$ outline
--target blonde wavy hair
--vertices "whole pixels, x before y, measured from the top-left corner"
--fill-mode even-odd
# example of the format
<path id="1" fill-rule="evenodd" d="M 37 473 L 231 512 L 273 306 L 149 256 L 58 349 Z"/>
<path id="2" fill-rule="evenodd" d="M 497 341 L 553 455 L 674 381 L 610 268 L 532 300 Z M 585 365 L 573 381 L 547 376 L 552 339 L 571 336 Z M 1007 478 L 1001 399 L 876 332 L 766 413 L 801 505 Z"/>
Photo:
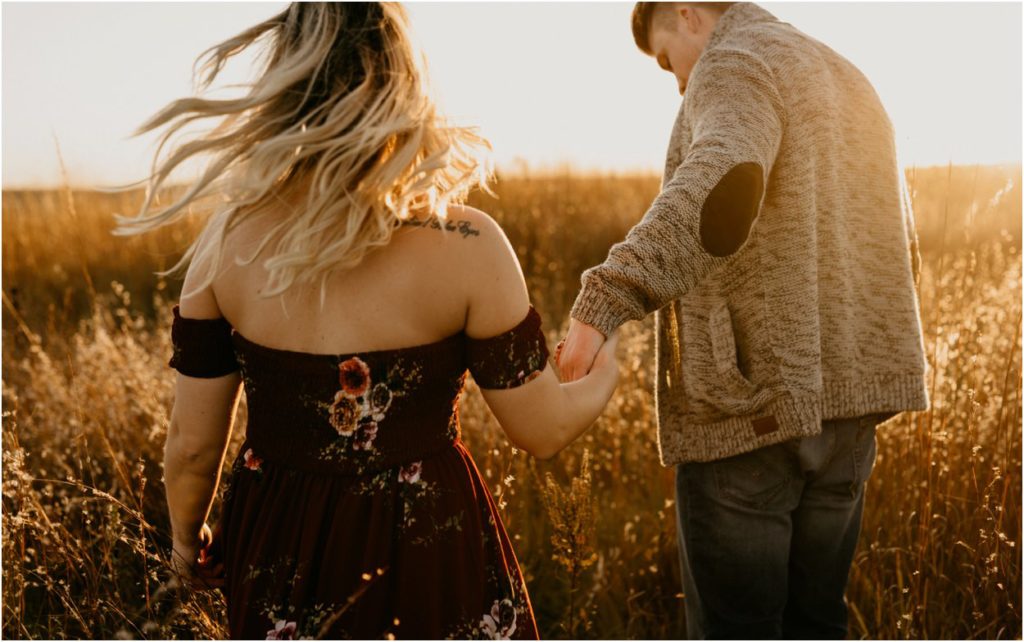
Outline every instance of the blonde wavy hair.
<path id="1" fill-rule="evenodd" d="M 448 204 L 462 201 L 474 187 L 486 188 L 492 175 L 486 152 L 491 146 L 472 129 L 446 125 L 428 94 L 422 56 L 413 52 L 405 9 L 396 3 L 295 2 L 282 12 L 201 53 L 195 64 L 204 59 L 198 93 L 210 87 L 227 60 L 265 37 L 272 40 L 265 68 L 242 98 L 217 100 L 191 96 L 173 101 L 137 129 L 133 137 L 172 123 L 159 142 L 140 212 L 133 217 L 117 216 L 116 235 L 138 234 L 170 224 L 186 214 L 190 205 L 212 197 L 220 202 L 177 264 L 158 274 L 162 276 L 181 271 L 194 259 L 204 271 L 196 290 L 209 286 L 220 268 L 226 234 L 263 206 L 274 204 L 289 212 L 264 235 L 251 257 L 234 259 L 239 266 L 251 263 L 273 240 L 272 252 L 262 263 L 270 274 L 263 296 L 279 295 L 294 284 L 319 281 L 322 306 L 329 274 L 356 266 L 373 247 L 386 245 L 402 222 L 422 211 L 446 219 Z M 176 166 L 201 153 L 214 155 L 199 178 L 175 201 L 161 211 L 151 212 L 154 197 Z M 161 163 L 159 155 L 170 137 L 193 120 L 224 117 L 211 132 L 182 144 Z M 298 192 L 300 204 L 289 209 L 281 195 Z"/>

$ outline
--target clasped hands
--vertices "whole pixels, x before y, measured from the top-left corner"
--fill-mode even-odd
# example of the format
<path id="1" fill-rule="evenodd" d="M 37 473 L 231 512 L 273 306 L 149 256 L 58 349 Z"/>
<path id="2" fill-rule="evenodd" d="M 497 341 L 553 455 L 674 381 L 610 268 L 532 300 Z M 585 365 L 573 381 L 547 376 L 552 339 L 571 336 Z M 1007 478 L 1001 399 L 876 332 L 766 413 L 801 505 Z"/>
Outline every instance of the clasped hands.
<path id="1" fill-rule="evenodd" d="M 559 343 L 555 352 L 555 359 L 563 382 L 572 382 L 588 374 L 591 369 L 599 351 L 606 340 L 605 335 L 595 328 L 574 318 L 570 318 L 567 334 Z"/>

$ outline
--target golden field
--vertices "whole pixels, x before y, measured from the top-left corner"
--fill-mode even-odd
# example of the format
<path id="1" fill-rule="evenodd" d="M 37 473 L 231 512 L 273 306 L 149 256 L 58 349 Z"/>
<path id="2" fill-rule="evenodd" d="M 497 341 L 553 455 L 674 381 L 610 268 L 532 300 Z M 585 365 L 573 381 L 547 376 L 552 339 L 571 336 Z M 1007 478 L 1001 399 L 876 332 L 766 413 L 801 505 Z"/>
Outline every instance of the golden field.
<path id="1" fill-rule="evenodd" d="M 3 634 L 5 638 L 197 638 L 225 636 L 223 603 L 219 593 L 183 593 L 167 582 L 169 535 L 161 465 L 175 373 L 168 368 L 170 311 L 181 282 L 157 280 L 152 271 L 171 265 L 197 230 L 198 219 L 139 239 L 110 237 L 111 213 L 134 213 L 142 194 L 109 195 L 66 190 L 3 192 Z M 933 409 L 902 415 L 879 430 L 877 463 L 868 485 L 863 528 L 849 583 L 851 636 L 859 638 L 1021 638 L 1021 168 L 970 166 L 908 170 L 924 263 L 920 291 Z M 470 378 L 461 402 L 463 434 L 495 496 L 523 567 L 543 637 L 610 638 L 679 638 L 685 635 L 675 536 L 672 471 L 657 462 L 652 384 L 653 317 L 623 326 L 619 355 L 622 381 L 604 415 L 580 441 L 547 463 L 511 449 Z M 659 187 L 652 176 L 577 176 L 566 174 L 499 178 L 496 198 L 478 195 L 471 202 L 499 220 L 517 251 L 552 348 L 563 334 L 582 270 L 599 262 L 644 212 Z M 223 484 L 242 437 L 244 402 L 224 467 Z"/>

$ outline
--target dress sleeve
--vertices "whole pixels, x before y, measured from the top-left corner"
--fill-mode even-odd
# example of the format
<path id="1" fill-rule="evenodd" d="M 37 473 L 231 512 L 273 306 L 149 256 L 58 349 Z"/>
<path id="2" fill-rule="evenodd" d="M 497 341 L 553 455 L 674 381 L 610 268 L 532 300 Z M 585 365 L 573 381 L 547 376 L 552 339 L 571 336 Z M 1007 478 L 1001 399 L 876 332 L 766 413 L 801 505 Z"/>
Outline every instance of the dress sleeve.
<path id="1" fill-rule="evenodd" d="M 232 327 L 228 321 L 222 318 L 212 319 L 201 319 L 185 318 L 180 315 L 179 306 L 175 305 L 173 309 L 174 316 L 171 329 L 173 353 L 168 365 L 184 375 L 202 378 L 212 378 L 226 375 L 239 369 L 231 337 Z"/>
<path id="2" fill-rule="evenodd" d="M 468 367 L 478 386 L 485 389 L 505 389 L 517 387 L 539 376 L 546 366 L 549 354 L 544 334 L 541 328 L 541 316 L 531 304 L 526 317 L 513 328 L 496 336 L 482 339 L 467 337 L 467 353 Z"/>

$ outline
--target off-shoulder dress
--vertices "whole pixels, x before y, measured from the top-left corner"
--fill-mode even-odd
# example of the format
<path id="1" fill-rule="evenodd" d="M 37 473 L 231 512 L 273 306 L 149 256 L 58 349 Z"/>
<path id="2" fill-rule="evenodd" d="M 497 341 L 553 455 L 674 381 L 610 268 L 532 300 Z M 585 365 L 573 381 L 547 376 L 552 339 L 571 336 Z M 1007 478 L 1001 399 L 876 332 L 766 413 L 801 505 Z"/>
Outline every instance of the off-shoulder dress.
<path id="1" fill-rule="evenodd" d="M 171 367 L 190 377 L 218 377 L 240 370 L 248 409 L 245 438 L 232 465 L 212 543 L 203 550 L 205 557 L 223 561 L 229 634 L 233 639 L 332 638 L 538 638 L 538 634 L 522 573 L 492 497 L 460 435 L 459 401 L 468 371 L 482 389 L 514 388 L 541 374 L 549 356 L 539 314 L 531 304 L 526 318 L 508 331 L 487 339 L 475 339 L 462 332 L 430 344 L 347 354 L 316 354 L 267 347 L 244 337 L 224 319 L 190 319 L 173 308 Z"/>

